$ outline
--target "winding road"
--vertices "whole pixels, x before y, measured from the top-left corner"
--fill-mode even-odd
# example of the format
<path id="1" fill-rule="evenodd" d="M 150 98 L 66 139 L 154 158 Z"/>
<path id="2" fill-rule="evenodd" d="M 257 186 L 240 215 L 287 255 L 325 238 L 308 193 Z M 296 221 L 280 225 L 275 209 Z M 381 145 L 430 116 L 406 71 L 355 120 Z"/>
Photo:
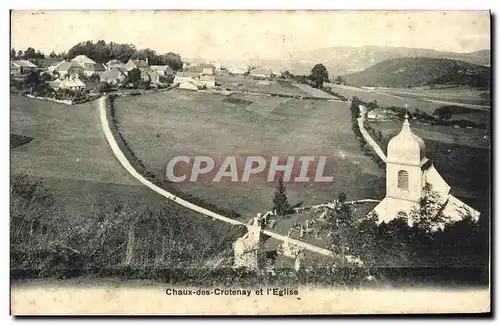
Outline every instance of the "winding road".
<path id="1" fill-rule="evenodd" d="M 246 226 L 246 224 L 244 223 L 219 214 L 199 206 L 183 199 L 159 187 L 148 180 L 138 172 L 135 169 L 127 159 L 119 147 L 114 137 L 110 128 L 106 112 L 107 101 L 107 97 L 103 96 L 98 99 L 98 107 L 102 128 L 106 139 L 114 155 L 127 172 L 141 183 L 155 192 L 172 201 L 191 210 L 199 213 L 204 216 L 212 218 L 233 225 L 239 225 Z M 333 256 L 333 253 L 329 250 L 294 239 L 266 230 L 262 230 L 263 234 L 281 241 L 288 240 L 289 243 L 313 252 L 326 256 Z"/>

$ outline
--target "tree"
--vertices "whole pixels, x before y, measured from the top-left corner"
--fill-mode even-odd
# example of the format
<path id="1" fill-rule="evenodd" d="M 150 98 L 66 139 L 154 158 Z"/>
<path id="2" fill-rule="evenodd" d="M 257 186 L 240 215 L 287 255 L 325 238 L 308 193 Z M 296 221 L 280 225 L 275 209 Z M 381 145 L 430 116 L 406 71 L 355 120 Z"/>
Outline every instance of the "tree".
<path id="1" fill-rule="evenodd" d="M 443 227 L 449 218 L 442 214 L 442 200 L 438 192 L 434 191 L 431 184 L 427 183 L 426 184 L 423 189 L 423 194 L 424 194 L 420 200 L 418 207 L 414 208 L 410 211 L 409 221 L 413 223 L 413 226 L 422 230 L 427 233 L 433 232 L 436 228 Z"/>
<path id="2" fill-rule="evenodd" d="M 345 80 L 344 79 L 342 76 L 338 76 L 335 80 L 336 83 L 341 84 L 345 84 Z"/>
<path id="3" fill-rule="evenodd" d="M 183 68 L 183 64 L 180 56 L 181 55 L 170 52 L 169 53 L 162 55 L 159 58 L 161 66 L 162 65 L 167 65 L 175 71 L 179 71 Z"/>
<path id="4" fill-rule="evenodd" d="M 103 93 L 110 89 L 110 87 L 108 83 L 104 82 L 99 82 L 99 84 L 98 84 L 96 89 L 99 93 Z"/>
<path id="5" fill-rule="evenodd" d="M 287 70 L 283 72 L 281 72 L 281 78 L 284 79 L 293 79 L 294 76 L 288 71 Z"/>
<path id="6" fill-rule="evenodd" d="M 323 64 L 316 64 L 313 68 L 311 72 L 311 76 L 310 77 L 312 81 L 315 88 L 322 88 L 324 82 L 328 82 L 329 81 L 328 72 L 326 68 Z"/>
<path id="7" fill-rule="evenodd" d="M 437 115 L 440 120 L 449 120 L 452 116 L 453 110 L 453 106 L 444 106 L 437 109 L 433 112 L 434 117 L 435 116 Z"/>
<path id="8" fill-rule="evenodd" d="M 139 83 L 141 80 L 141 72 L 139 69 L 135 68 L 131 70 L 128 73 L 125 84 L 131 83 L 135 85 L 133 86 L 136 87 Z"/>
<path id="9" fill-rule="evenodd" d="M 55 52 L 53 51 L 49 54 L 49 58 L 57 58 L 57 56 Z"/>
<path id="10" fill-rule="evenodd" d="M 16 55 L 17 53 L 13 47 L 11 50 L 11 55 L 10 53 L 11 59 L 16 59 Z"/>
<path id="11" fill-rule="evenodd" d="M 283 178 L 282 180 L 281 176 L 278 180 L 278 184 L 276 189 L 274 193 L 273 204 L 273 210 L 276 210 L 277 215 L 284 215 L 288 214 L 291 210 L 291 206 L 289 205 L 286 193 L 286 189 L 283 182 Z"/>

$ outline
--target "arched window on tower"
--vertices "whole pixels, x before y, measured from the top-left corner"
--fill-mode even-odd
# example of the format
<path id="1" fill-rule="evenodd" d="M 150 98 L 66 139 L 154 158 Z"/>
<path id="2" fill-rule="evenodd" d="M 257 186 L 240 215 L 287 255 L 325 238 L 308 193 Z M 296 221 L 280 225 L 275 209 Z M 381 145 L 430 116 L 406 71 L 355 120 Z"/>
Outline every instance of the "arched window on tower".
<path id="1" fill-rule="evenodd" d="M 398 187 L 399 189 L 408 190 L 409 184 L 409 177 L 408 172 L 404 170 L 400 170 L 398 173 Z"/>

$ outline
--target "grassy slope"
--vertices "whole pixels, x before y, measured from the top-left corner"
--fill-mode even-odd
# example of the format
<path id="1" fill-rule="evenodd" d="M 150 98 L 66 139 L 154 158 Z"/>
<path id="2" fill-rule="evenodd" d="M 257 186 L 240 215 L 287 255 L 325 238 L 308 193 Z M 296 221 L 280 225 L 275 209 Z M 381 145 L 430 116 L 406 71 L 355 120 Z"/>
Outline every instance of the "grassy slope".
<path id="1" fill-rule="evenodd" d="M 344 76 L 347 83 L 354 85 L 364 86 L 405 87 L 412 87 L 433 84 L 455 84 L 475 86 L 486 86 L 490 84 L 491 80 L 489 67 L 480 66 L 461 61 L 437 58 L 417 57 L 412 58 L 403 58 L 391 59 L 380 62 L 365 70 Z"/>
<path id="2" fill-rule="evenodd" d="M 124 170 L 112 154 L 102 132 L 95 102 L 70 106 L 33 99 L 11 94 L 11 133 L 33 137 L 31 142 L 11 150 L 11 173 L 24 172 L 35 177 L 43 177 L 47 186 L 54 190 L 57 199 L 69 214 L 84 215 L 91 205 L 111 210 L 116 204 L 132 201 L 142 204 L 154 205 L 164 200 L 161 197 L 140 185 Z"/>
<path id="3" fill-rule="evenodd" d="M 287 185 L 289 200 L 293 203 L 303 200 L 305 204 L 320 203 L 330 199 L 341 190 L 351 197 L 365 198 L 383 196 L 383 174 L 377 166 L 362 153 L 351 129 L 350 113 L 347 104 L 322 101 L 303 101 L 291 99 L 278 99 L 259 96 L 237 96 L 255 102 L 247 108 L 246 103 L 234 104 L 228 102 L 220 95 L 174 90 L 145 96 L 116 99 L 115 108 L 121 130 L 137 156 L 143 159 L 150 171 L 159 174 L 170 158 L 177 155 L 210 155 L 220 164 L 226 156 L 233 155 L 244 157 L 249 155 L 278 156 L 301 155 L 328 156 L 326 174 L 335 176 L 332 183 L 321 185 L 312 183 Z M 257 180 L 250 183 L 184 183 L 174 185 L 183 190 L 227 208 L 234 209 L 247 216 L 270 208 L 275 184 Z M 346 156 L 344 161 L 341 152 Z"/>

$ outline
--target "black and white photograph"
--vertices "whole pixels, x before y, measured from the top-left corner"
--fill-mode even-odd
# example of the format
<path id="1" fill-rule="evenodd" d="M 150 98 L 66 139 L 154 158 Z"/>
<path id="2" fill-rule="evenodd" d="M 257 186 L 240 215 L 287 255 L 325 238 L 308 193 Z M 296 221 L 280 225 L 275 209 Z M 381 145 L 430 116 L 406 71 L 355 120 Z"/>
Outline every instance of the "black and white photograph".
<path id="1" fill-rule="evenodd" d="M 10 15 L 9 107 L 10 123 L 10 209 L 9 213 L 10 315 L 301 315 L 486 314 L 491 312 L 492 99 L 491 40 L 491 11 L 428 11 L 187 10 L 11 10 Z"/>

